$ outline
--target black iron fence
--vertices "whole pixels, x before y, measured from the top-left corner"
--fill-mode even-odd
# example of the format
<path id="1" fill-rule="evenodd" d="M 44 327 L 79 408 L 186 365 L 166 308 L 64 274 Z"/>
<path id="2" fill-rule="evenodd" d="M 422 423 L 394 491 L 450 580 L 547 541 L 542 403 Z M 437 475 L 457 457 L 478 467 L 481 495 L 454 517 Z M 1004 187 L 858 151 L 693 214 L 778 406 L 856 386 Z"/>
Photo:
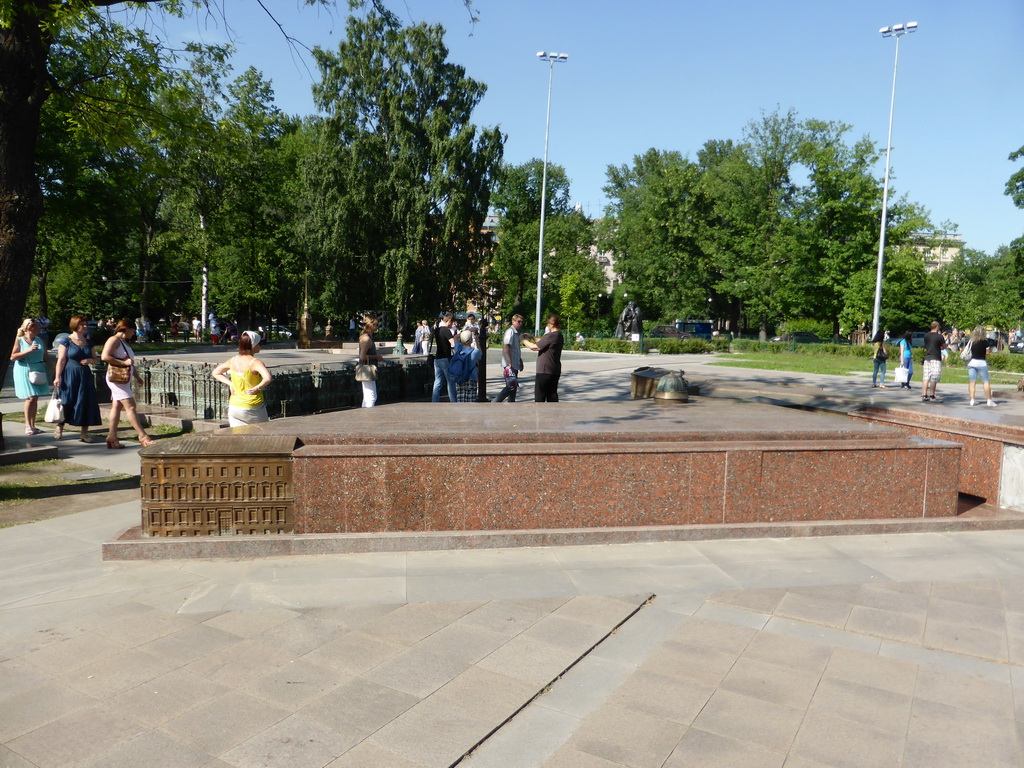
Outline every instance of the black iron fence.
<path id="1" fill-rule="evenodd" d="M 270 417 L 303 415 L 361 405 L 363 388 L 355 379 L 355 363 L 339 362 L 277 367 L 272 368 L 272 381 L 265 390 L 265 400 Z M 198 419 L 226 420 L 230 390 L 211 376 L 214 364 L 156 359 L 141 359 L 136 363 L 143 383 L 134 389 L 138 403 L 190 412 Z M 434 377 L 433 367 L 422 358 L 383 361 L 378 367 L 378 402 L 416 401 L 429 397 Z M 101 402 L 109 402 L 109 392 L 105 379 L 106 366 L 101 363 L 94 367 L 98 395 Z"/>

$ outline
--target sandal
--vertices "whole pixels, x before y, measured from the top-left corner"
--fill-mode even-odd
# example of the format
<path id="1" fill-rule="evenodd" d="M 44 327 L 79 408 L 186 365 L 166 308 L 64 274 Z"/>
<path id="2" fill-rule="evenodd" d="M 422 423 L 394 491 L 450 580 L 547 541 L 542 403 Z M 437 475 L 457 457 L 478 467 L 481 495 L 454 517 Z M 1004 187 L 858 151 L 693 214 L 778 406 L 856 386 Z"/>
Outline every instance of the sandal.
<path id="1" fill-rule="evenodd" d="M 38 428 L 34 427 L 26 427 L 25 432 L 25 436 L 32 436 L 40 434 L 42 430 Z"/>
<path id="2" fill-rule="evenodd" d="M 54 438 L 57 440 L 61 440 L 63 431 L 63 424 L 58 424 L 54 430 Z"/>
<path id="3" fill-rule="evenodd" d="M 126 446 L 118 441 L 117 439 L 112 440 L 108 439 L 105 441 L 107 449 L 124 449 Z"/>
<path id="4" fill-rule="evenodd" d="M 85 434 L 80 436 L 79 441 L 85 443 L 90 444 L 94 442 L 88 434 Z"/>
<path id="5" fill-rule="evenodd" d="M 139 437 L 139 440 L 141 447 L 147 447 L 156 444 L 156 440 L 146 435 Z"/>

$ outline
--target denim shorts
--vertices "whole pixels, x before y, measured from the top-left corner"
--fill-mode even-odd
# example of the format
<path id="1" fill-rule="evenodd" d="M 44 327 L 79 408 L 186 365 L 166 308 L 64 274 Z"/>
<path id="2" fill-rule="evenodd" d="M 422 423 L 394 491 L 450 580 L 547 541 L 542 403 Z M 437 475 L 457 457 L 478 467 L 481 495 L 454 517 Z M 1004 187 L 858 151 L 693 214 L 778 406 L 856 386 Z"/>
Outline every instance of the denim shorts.
<path id="1" fill-rule="evenodd" d="M 968 377 L 970 382 L 976 382 L 979 377 L 983 383 L 990 383 L 989 369 L 987 361 L 977 361 L 971 360 L 967 366 Z"/>

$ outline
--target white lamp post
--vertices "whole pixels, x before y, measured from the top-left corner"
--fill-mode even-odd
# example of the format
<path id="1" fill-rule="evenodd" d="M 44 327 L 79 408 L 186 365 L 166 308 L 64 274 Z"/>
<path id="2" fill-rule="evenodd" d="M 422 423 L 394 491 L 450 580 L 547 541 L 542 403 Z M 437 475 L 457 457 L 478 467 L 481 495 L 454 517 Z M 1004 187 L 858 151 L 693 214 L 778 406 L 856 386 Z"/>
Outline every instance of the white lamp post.
<path id="1" fill-rule="evenodd" d="M 876 282 L 871 336 L 872 340 L 880 327 L 880 313 L 884 252 L 886 241 L 887 201 L 890 166 L 891 140 L 896 84 L 900 38 L 904 35 L 916 31 L 918 26 L 918 22 L 911 22 L 904 24 L 898 24 L 878 30 L 884 38 L 896 38 L 896 45 L 886 153 L 886 158 L 881 211 L 880 240 L 877 264 Z"/>
<path id="2" fill-rule="evenodd" d="M 539 335 L 541 327 L 541 313 L 542 291 L 546 202 L 546 176 L 548 160 L 548 150 L 550 119 L 551 97 L 553 77 L 553 63 L 565 63 L 568 59 L 568 54 L 541 51 L 536 54 L 539 61 L 549 62 L 549 80 L 547 102 L 547 113 L 545 135 L 545 142 L 542 177 L 540 228 L 537 278 L 537 290 L 535 320 L 535 335 Z"/>

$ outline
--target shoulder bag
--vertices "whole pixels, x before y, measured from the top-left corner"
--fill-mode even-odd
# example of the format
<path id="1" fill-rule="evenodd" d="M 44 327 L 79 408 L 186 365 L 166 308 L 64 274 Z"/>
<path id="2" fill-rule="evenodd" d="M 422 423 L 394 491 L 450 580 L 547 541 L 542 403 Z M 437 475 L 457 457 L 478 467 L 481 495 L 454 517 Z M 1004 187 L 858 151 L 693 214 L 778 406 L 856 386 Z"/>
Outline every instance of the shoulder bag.
<path id="1" fill-rule="evenodd" d="M 108 372 L 107 377 L 110 383 L 121 384 L 125 384 L 129 383 L 131 376 L 131 365 L 127 366 L 112 366 L 108 364 Z M 126 350 L 126 361 L 131 359 Z M 121 342 L 122 348 L 124 348 L 123 342 Z"/>
<path id="2" fill-rule="evenodd" d="M 44 421 L 48 423 L 62 424 L 64 421 L 63 406 L 59 394 L 59 390 L 55 387 L 53 391 L 44 416 Z"/>
<path id="3" fill-rule="evenodd" d="M 973 359 L 972 352 L 972 344 L 969 340 L 961 351 L 960 356 L 961 360 L 966 363 L 971 361 Z"/>
<path id="4" fill-rule="evenodd" d="M 357 363 L 355 370 L 355 380 L 362 382 L 377 381 L 377 365 L 369 364 Z"/>

